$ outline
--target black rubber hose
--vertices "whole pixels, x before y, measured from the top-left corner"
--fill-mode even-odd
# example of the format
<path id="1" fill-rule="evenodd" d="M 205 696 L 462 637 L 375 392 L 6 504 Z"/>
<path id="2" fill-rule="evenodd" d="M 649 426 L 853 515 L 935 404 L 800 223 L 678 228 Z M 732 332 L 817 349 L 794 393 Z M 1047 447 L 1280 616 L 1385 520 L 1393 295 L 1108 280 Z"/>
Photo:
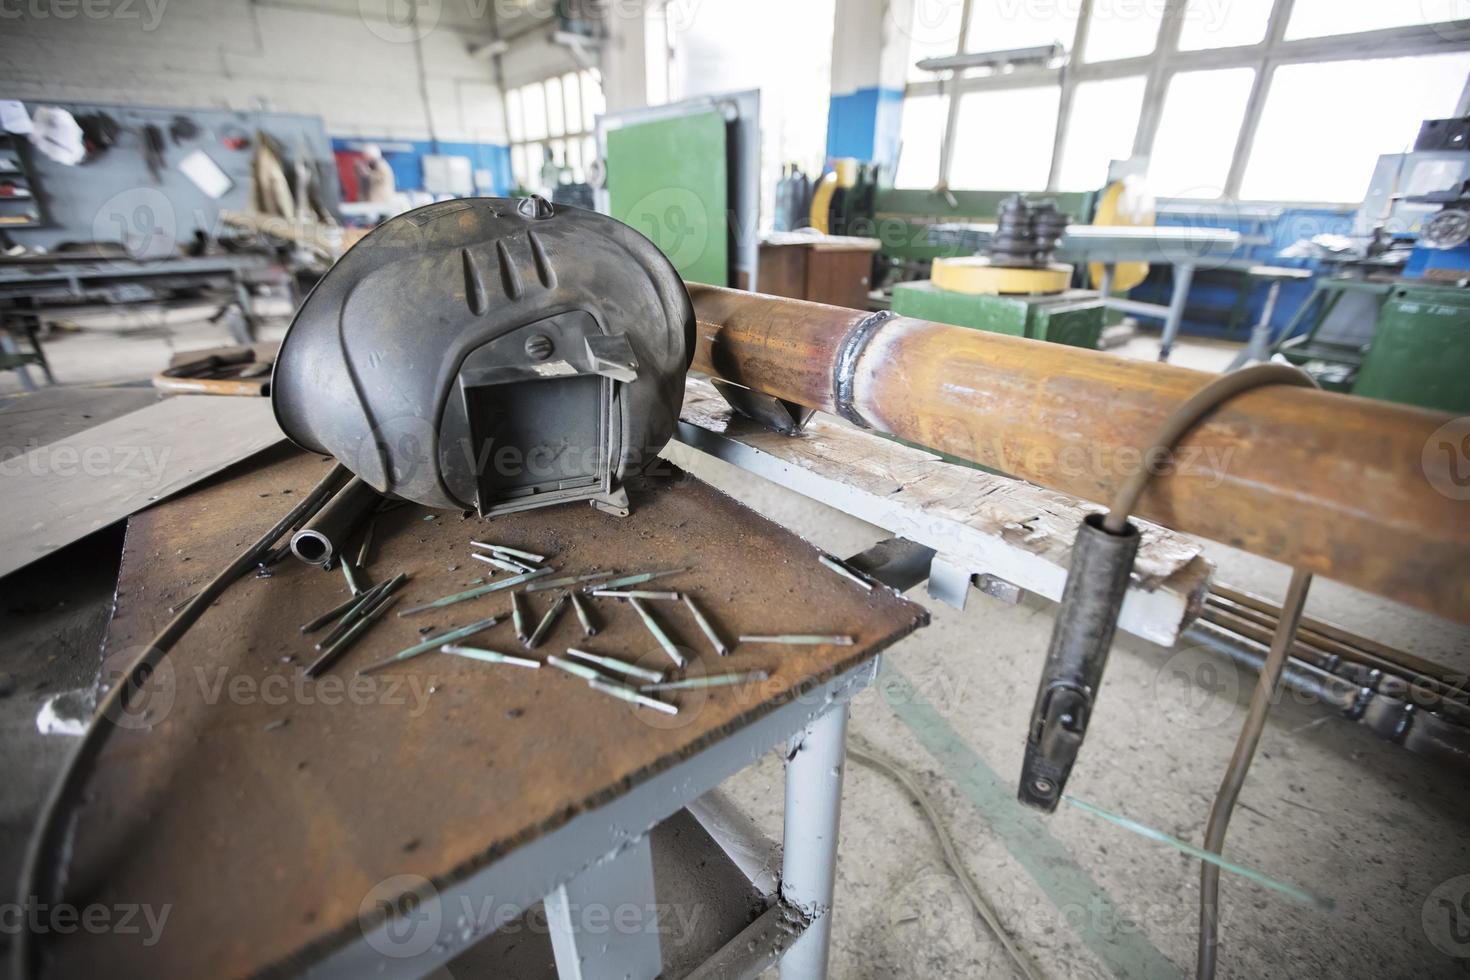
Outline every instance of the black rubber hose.
<path id="1" fill-rule="evenodd" d="M 169 621 L 127 669 L 125 676 L 107 692 L 68 758 L 42 808 L 23 861 L 18 900 L 24 910 L 41 901 L 40 888 L 44 880 L 48 893 L 59 877 L 56 858 L 71 849 L 61 846 L 70 821 L 66 820 L 118 719 L 128 710 L 130 703 L 172 648 L 228 586 L 252 568 L 282 534 L 321 506 L 347 470 L 339 463 L 292 510 L 212 580 Z M 26 915 L 25 926 L 14 935 L 13 970 L 16 980 L 26 980 L 38 974 L 38 960 L 31 928 L 32 916 Z"/>

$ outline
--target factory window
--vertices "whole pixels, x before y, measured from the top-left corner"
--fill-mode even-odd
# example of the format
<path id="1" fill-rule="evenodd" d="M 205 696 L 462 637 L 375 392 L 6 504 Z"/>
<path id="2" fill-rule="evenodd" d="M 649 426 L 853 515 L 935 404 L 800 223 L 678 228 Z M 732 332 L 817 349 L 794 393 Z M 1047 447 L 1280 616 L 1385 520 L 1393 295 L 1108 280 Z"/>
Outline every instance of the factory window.
<path id="1" fill-rule="evenodd" d="M 1044 45 L 1059 42 L 1069 49 L 1073 46 L 1081 4 L 1076 2 L 1051 2 L 1019 3 L 1015 0 L 973 0 L 966 46 L 968 52 L 981 53 Z"/>
<path id="2" fill-rule="evenodd" d="M 903 102 L 900 149 L 894 186 L 906 188 L 933 188 L 939 181 L 941 152 L 948 100 L 938 95 L 909 97 Z"/>
<path id="3" fill-rule="evenodd" d="M 957 189 L 1042 191 L 1046 185 L 1052 158 L 1060 94 L 1059 86 L 984 90 L 967 93 L 960 97 L 955 141 L 950 164 L 949 185 Z"/>
<path id="4" fill-rule="evenodd" d="M 1098 62 L 1146 56 L 1155 50 L 1162 18 L 1163 4 L 1094 3 L 1087 27 L 1084 48 L 1084 61 Z"/>
<path id="5" fill-rule="evenodd" d="M 1423 119 L 1453 116 L 1470 67 L 1470 52 L 1426 56 L 1285 65 L 1276 70 L 1240 191 L 1242 198 L 1279 201 L 1356 202 L 1364 198 L 1378 155 L 1410 151 Z"/>
<path id="6" fill-rule="evenodd" d="M 1330 36 L 1384 29 L 1447 22 L 1470 17 L 1470 3 L 1465 0 L 1426 0 L 1389 3 L 1382 0 L 1295 0 L 1285 37 L 1289 40 L 1302 38 Z M 1466 33 L 1457 27 L 1458 39 L 1464 39 Z"/>
<path id="7" fill-rule="evenodd" d="M 1132 158 L 1135 137 L 1146 88 L 1146 78 L 1139 76 L 1079 83 L 1074 92 L 1068 120 L 1058 187 L 1065 191 L 1097 190 L 1105 185 L 1110 161 Z"/>
<path id="8" fill-rule="evenodd" d="M 1276 0 L 1234 0 L 1223 5 L 1216 0 L 1189 0 L 1179 40 L 1179 49 L 1185 51 L 1234 47 L 1258 44 L 1264 40 L 1268 23 Z"/>
<path id="9" fill-rule="evenodd" d="M 508 90 L 505 97 L 507 129 L 511 145 L 512 171 L 517 185 L 532 190 L 546 189 L 542 174 L 548 151 L 555 165 L 571 171 L 571 178 L 580 181 L 587 178 L 587 169 L 597 156 L 592 135 L 596 115 L 603 111 L 604 103 L 600 83 L 591 71 L 572 72 Z"/>
<path id="10" fill-rule="evenodd" d="M 1149 180 L 1152 192 L 1160 198 L 1216 199 L 1223 195 L 1256 72 L 1248 67 L 1178 73 L 1170 81 L 1150 159 Z"/>
<path id="11" fill-rule="evenodd" d="M 908 80 L 913 81 L 931 80 L 935 75 L 915 67 L 918 61 L 926 58 L 949 56 L 957 53 L 964 6 L 962 0 L 914 0 L 909 35 Z"/>

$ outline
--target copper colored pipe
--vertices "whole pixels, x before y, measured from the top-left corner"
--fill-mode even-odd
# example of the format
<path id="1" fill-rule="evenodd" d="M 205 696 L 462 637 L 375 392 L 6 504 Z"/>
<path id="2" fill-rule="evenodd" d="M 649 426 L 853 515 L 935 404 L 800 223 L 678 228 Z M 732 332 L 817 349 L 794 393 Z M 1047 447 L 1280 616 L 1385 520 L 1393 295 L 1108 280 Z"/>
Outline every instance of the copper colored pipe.
<path id="1" fill-rule="evenodd" d="M 1213 376 L 1203 372 L 947 325 L 689 283 L 699 326 L 694 369 L 800 404 L 838 414 L 890 434 L 1086 500 L 1104 503 L 1137 467 L 1166 417 Z M 1174 467 L 1151 480 L 1136 513 L 1163 526 L 1206 537 L 1463 622 L 1470 622 L 1470 527 L 1464 504 L 1438 492 L 1426 477 L 1424 461 L 1430 436 L 1451 417 L 1438 412 L 1302 388 L 1270 387 L 1243 394 L 1209 416 L 1182 439 Z"/>

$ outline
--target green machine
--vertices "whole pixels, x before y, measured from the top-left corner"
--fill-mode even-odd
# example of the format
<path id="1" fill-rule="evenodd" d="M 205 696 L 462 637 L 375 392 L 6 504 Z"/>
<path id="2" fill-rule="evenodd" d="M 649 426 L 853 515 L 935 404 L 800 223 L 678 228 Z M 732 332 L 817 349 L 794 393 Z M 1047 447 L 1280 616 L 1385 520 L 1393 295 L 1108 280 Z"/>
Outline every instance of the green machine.
<path id="1" fill-rule="evenodd" d="M 1322 279 L 1286 330 L 1277 351 L 1312 375 L 1327 389 L 1461 414 L 1470 413 L 1470 290 L 1455 286 L 1404 280 L 1390 282 L 1343 279 Z M 1304 324 L 1311 324 L 1301 336 L 1291 336 Z"/>
<path id="2" fill-rule="evenodd" d="M 998 295 L 970 294 L 939 289 L 931 280 L 896 284 L 893 288 L 892 311 L 898 314 L 998 333 L 1093 349 L 1097 349 L 1104 322 L 1104 305 L 1095 291 L 1070 290 L 1048 295 Z"/>

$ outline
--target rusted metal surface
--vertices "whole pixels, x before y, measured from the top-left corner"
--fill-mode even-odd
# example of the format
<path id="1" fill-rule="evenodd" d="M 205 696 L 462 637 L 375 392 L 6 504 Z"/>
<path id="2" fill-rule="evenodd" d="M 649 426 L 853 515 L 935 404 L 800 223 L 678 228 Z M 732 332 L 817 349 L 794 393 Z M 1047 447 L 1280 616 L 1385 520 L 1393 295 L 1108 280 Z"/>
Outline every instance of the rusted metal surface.
<path id="1" fill-rule="evenodd" d="M 462 588 L 489 570 L 469 559 L 471 537 L 485 537 L 543 554 L 559 572 L 691 567 L 662 581 L 699 597 L 703 609 L 726 633 L 771 628 L 852 633 L 859 641 L 852 647 L 738 648 L 717 658 L 682 607 L 671 606 L 662 619 L 701 673 L 770 670 L 765 683 L 661 695 L 681 708 L 675 717 L 636 710 L 559 671 L 503 667 L 435 653 L 354 681 L 353 671 L 421 640 L 421 627 L 441 631 L 510 610 L 503 592 L 416 616 L 384 618 L 320 679 L 299 679 L 314 653 L 297 626 L 346 597 L 342 576 L 293 563 L 278 565 L 271 579 L 244 578 L 210 609 L 165 663 L 148 716 L 131 720 L 105 748 L 78 819 L 66 898 L 75 903 L 171 905 L 161 940 L 149 949 L 138 934 L 44 936 L 52 976 L 235 976 L 304 965 L 359 935 L 359 907 L 375 884 L 395 874 L 421 875 L 438 883 L 455 882 L 692 755 L 815 685 L 860 663 L 927 621 L 924 610 L 885 589 L 865 591 L 822 571 L 814 548 L 699 482 L 676 476 L 637 489 L 632 517 L 616 518 L 579 504 L 479 520 L 408 506 L 379 516 L 374 559 L 364 573 L 374 582 L 408 571 L 404 602 L 418 603 Z M 122 663 L 167 618 L 166 608 L 194 590 L 325 472 L 322 460 L 282 449 L 236 476 L 139 515 L 130 524 L 109 643 L 109 662 Z M 603 628 L 588 640 L 572 615 L 561 618 L 534 657 L 576 646 L 663 669 L 667 660 L 626 603 L 591 599 Z M 507 615 L 501 624 L 465 642 L 522 654 Z M 539 617 L 557 592 L 528 596 L 531 613 Z"/>
<path id="2" fill-rule="evenodd" d="M 1104 503 L 1133 471 L 1167 415 L 1211 377 L 1197 371 L 901 317 L 878 322 L 854 310 L 691 284 L 698 325 L 695 369 L 813 408 L 858 417 L 877 429 L 1088 500 Z M 1470 622 L 1470 526 L 1464 503 L 1436 489 L 1425 472 L 1433 434 L 1451 418 L 1443 413 L 1314 390 L 1273 387 L 1250 392 L 1222 407 L 1181 442 L 1177 471 L 1155 477 L 1140 502 L 1139 515 L 1174 529 L 1210 538 L 1463 622 Z M 839 396 L 841 364 L 852 365 L 847 405 Z"/>

